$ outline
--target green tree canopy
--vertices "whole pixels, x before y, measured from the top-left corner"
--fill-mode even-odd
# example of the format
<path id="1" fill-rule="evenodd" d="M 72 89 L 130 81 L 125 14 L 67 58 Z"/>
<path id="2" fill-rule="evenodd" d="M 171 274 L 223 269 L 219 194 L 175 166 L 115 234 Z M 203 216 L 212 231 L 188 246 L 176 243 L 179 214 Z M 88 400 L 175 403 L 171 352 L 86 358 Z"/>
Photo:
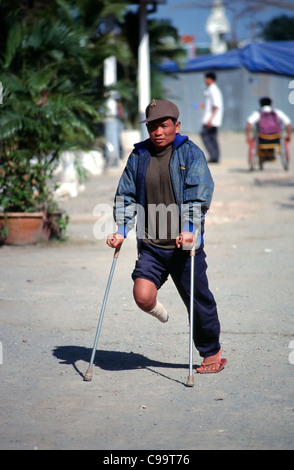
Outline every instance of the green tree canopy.
<path id="1" fill-rule="evenodd" d="M 180 64 L 186 57 L 187 53 L 180 41 L 177 29 L 173 27 L 169 20 L 154 20 L 147 19 L 149 36 L 151 87 L 151 96 L 159 99 L 164 97 L 163 81 L 163 76 L 158 67 L 164 59 L 174 60 Z M 131 61 L 127 64 L 120 64 L 118 69 L 120 79 L 123 79 L 125 85 L 121 95 L 124 107 L 127 111 L 128 119 L 135 127 L 137 123 L 138 111 L 137 105 L 138 101 L 137 82 L 138 60 L 139 36 L 139 19 L 138 12 L 128 11 L 119 25 L 121 32 L 121 37 L 123 42 L 127 43 L 131 51 Z"/>
<path id="2" fill-rule="evenodd" d="M 112 55 L 127 62 L 128 51 L 117 38 L 117 33 L 106 26 L 115 4 L 120 18 L 124 2 L 109 5 L 109 2 L 100 0 L 76 1 L 61 0 L 30 2 L 10 0 L 3 0 L 1 4 L 0 17 L 0 42 L 2 46 L 0 53 L 0 75 L 3 88 L 3 100 L 0 117 L 0 205 L 7 210 L 25 209 L 31 211 L 49 201 L 50 195 L 48 185 L 61 152 L 70 149 L 85 149 L 93 147 L 100 131 L 100 126 L 105 120 L 105 104 L 108 92 L 103 85 L 103 69 L 104 59 Z"/>
<path id="3" fill-rule="evenodd" d="M 264 39 L 269 41 L 272 40 L 294 40 L 294 16 L 281 15 L 281 16 L 274 18 L 266 24 L 261 24 L 261 34 Z"/>

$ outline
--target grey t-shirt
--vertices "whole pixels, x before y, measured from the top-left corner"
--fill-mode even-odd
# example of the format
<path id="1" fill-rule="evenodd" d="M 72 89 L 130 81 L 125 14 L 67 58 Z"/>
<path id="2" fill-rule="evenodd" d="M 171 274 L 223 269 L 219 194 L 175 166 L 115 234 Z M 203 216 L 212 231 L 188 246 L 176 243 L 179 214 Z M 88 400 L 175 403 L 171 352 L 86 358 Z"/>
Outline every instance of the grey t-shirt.
<path id="1" fill-rule="evenodd" d="M 146 174 L 146 185 L 145 183 L 146 197 L 145 228 L 145 237 L 144 242 L 161 248 L 172 249 L 176 247 L 175 240 L 179 233 L 179 211 L 175 199 L 170 176 L 170 161 L 172 153 L 172 146 L 157 154 L 152 148 L 150 162 Z"/>

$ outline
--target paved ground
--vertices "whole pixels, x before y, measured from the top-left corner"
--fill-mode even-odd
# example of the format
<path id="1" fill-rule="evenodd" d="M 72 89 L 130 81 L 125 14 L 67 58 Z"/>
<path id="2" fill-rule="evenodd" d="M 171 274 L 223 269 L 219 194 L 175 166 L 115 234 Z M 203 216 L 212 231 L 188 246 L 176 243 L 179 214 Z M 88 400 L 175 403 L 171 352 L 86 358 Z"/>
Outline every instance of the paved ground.
<path id="1" fill-rule="evenodd" d="M 206 223 L 206 247 L 210 284 L 217 300 L 222 328 L 222 347 L 229 364 L 222 373 L 208 376 L 195 375 L 195 388 L 185 387 L 188 371 L 188 326 L 187 315 L 171 281 L 162 288 L 159 297 L 170 313 L 170 322 L 162 324 L 140 311 L 132 300 L 132 282 L 130 278 L 136 255 L 135 241 L 125 241 L 118 260 L 108 301 L 96 356 L 92 383 L 83 382 L 83 377 L 89 362 L 102 301 L 111 264 L 113 252 L 100 240 L 93 238 L 93 226 L 98 217 L 92 215 L 96 204 L 111 204 L 121 168 L 111 170 L 88 180 L 85 192 L 78 197 L 62 203 L 71 215 L 68 241 L 27 247 L 0 247 L 0 319 L 1 323 L 0 338 L 3 348 L 3 357 L 0 366 L 0 449 L 78 449 L 123 450 L 278 449 L 294 449 L 294 362 L 289 345 L 294 339 L 293 315 L 294 293 L 294 166 L 286 173 L 278 162 L 268 163 L 263 171 L 248 172 L 244 135 L 225 133 L 221 135 L 222 163 L 211 168 L 215 183 L 214 199 Z M 194 355 L 195 364 L 199 364 L 200 358 L 195 350 Z"/>

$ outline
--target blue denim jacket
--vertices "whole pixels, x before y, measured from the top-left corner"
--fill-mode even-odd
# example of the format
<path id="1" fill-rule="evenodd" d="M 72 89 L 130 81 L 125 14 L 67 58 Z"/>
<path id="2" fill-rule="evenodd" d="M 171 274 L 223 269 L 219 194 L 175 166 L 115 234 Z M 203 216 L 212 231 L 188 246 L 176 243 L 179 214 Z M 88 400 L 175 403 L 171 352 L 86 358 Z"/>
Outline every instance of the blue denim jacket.
<path id="1" fill-rule="evenodd" d="M 202 243 L 204 230 L 205 215 L 210 206 L 214 188 L 214 183 L 204 154 L 201 149 L 186 136 L 177 134 L 173 144 L 173 150 L 170 165 L 170 174 L 176 202 L 182 222 L 182 231 L 189 231 L 194 233 L 198 229 Z M 145 223 L 145 177 L 151 156 L 149 150 L 150 138 L 135 145 L 133 150 L 128 159 L 116 191 L 114 207 L 114 218 L 118 227 L 117 232 L 126 237 L 129 231 L 134 227 L 135 221 L 137 215 L 137 238 L 140 231 L 140 226 Z"/>

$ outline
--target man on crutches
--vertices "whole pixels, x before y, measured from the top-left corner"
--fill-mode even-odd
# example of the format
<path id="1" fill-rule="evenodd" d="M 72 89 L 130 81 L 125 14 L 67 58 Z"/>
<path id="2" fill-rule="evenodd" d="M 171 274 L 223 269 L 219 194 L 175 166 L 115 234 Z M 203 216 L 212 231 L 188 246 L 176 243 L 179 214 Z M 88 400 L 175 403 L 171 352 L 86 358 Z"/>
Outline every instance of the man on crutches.
<path id="1" fill-rule="evenodd" d="M 193 309 L 193 341 L 203 361 L 197 372 L 202 374 L 220 372 L 227 361 L 221 358 L 221 349 L 219 340 L 220 328 L 216 303 L 208 285 L 204 247 L 204 227 L 205 215 L 210 206 L 214 185 L 204 154 L 188 137 L 180 134 L 179 110 L 175 104 L 167 100 L 153 100 L 146 108 L 146 123 L 149 135 L 149 139 L 136 144 L 129 157 L 117 188 L 114 207 L 114 217 L 118 227 L 116 233 L 108 235 L 107 244 L 114 248 L 118 248 L 134 225 L 135 215 L 137 219 L 138 258 L 132 276 L 134 281 L 133 296 L 139 308 L 166 324 L 170 316 L 157 298 L 158 291 L 170 275 L 189 313 Z M 193 284 L 191 284 L 191 249 L 196 247 L 193 263 Z M 193 298 L 190 306 L 191 285 Z"/>

